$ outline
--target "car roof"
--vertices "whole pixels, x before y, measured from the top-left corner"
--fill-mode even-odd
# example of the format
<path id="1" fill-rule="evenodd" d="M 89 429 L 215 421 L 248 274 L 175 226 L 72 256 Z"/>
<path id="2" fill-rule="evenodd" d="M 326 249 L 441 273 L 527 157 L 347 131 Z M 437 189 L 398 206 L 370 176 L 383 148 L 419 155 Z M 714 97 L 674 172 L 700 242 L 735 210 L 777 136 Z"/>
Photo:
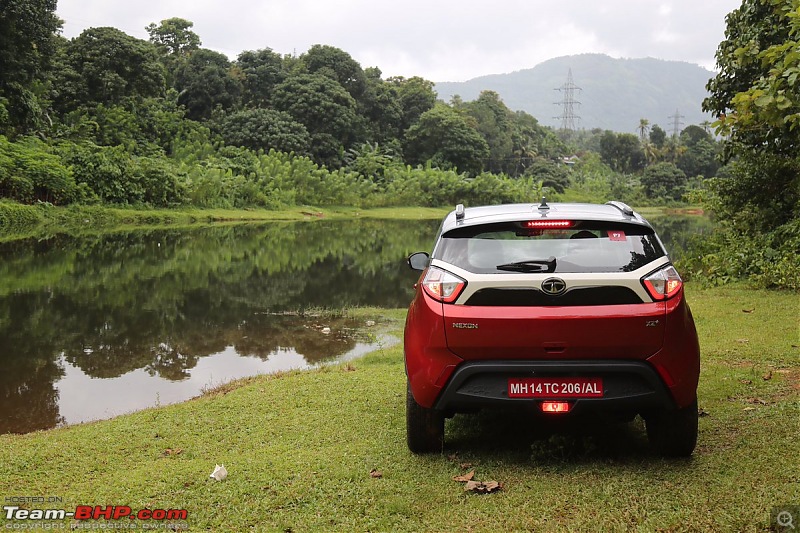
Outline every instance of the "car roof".
<path id="1" fill-rule="evenodd" d="M 543 198 L 543 202 L 534 204 L 508 204 L 465 208 L 460 205 L 448 214 L 443 222 L 441 233 L 444 233 L 456 228 L 475 225 L 524 220 L 551 219 L 563 219 L 619 222 L 652 227 L 644 218 L 622 202 L 611 202 L 604 204 L 574 203 L 547 203 Z M 463 212 L 463 217 L 457 214 Z"/>

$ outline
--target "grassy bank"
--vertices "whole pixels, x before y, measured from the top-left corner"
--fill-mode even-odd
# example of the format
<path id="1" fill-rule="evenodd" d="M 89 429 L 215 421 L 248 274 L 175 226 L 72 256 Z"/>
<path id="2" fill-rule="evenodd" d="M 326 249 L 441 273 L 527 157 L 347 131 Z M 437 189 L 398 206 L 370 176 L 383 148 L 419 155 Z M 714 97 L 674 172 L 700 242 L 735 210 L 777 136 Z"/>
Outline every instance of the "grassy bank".
<path id="1" fill-rule="evenodd" d="M 650 454 L 641 424 L 552 434 L 529 426 L 525 420 L 463 415 L 448 422 L 449 444 L 443 455 L 413 456 L 407 451 L 404 439 L 404 379 L 401 346 L 390 347 L 347 365 L 308 372 L 259 377 L 222 387 L 190 402 L 143 411 L 112 420 L 21 436 L 0 436 L 0 496 L 60 496 L 67 511 L 78 505 L 129 505 L 135 508 L 187 509 L 189 529 L 221 531 L 527 531 L 756 531 L 767 530 L 771 506 L 800 503 L 800 341 L 800 304 L 796 294 L 755 291 L 742 287 L 705 289 L 689 286 L 689 296 L 701 336 L 703 363 L 699 395 L 702 411 L 699 446 L 690 461 L 668 461 Z M 503 491 L 487 495 L 468 494 L 452 477 L 474 470 L 476 480 L 503 482 Z M 405 311 L 355 310 L 355 315 L 379 319 L 391 330 L 399 334 Z M 218 483 L 208 477 L 216 463 L 225 463 L 229 479 Z"/>
<path id="2" fill-rule="evenodd" d="M 311 206 L 301 206 L 279 210 L 253 209 L 141 209 L 75 205 L 59 207 L 48 204 L 26 205 L 0 199 L 0 242 L 30 237 L 40 237 L 63 233 L 76 235 L 109 231 L 156 227 L 182 227 L 202 224 L 281 220 L 285 221 L 298 220 L 369 218 L 394 219 L 440 219 L 452 208 L 400 207 L 362 209 L 354 207 L 335 207 L 319 208 Z M 665 213 L 664 208 L 643 208 L 640 212 L 646 216 L 655 216 Z"/>
<path id="3" fill-rule="evenodd" d="M 48 204 L 26 205 L 0 200 L 0 240 L 11 240 L 33 236 L 43 236 L 62 233 L 78 234 L 152 227 L 176 227 L 214 223 L 283 220 L 314 220 L 322 218 L 336 219 L 349 218 L 418 219 L 439 219 L 446 213 L 448 209 L 410 207 L 406 208 L 378 208 L 366 210 L 348 207 L 319 209 L 314 207 L 302 206 L 280 210 L 190 209 L 129 209 L 100 206 L 80 206 L 56 207 Z"/>

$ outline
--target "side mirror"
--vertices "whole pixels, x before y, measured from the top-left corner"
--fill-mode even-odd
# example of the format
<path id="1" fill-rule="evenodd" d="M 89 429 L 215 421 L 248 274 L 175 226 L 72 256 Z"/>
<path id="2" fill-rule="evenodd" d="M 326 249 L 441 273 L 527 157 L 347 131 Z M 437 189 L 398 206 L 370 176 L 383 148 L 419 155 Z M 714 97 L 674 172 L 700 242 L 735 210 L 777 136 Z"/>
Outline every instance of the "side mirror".
<path id="1" fill-rule="evenodd" d="M 417 252 L 410 255 L 407 259 L 407 263 L 411 269 L 421 271 L 426 269 L 428 265 L 430 258 L 429 254 L 425 252 Z"/>

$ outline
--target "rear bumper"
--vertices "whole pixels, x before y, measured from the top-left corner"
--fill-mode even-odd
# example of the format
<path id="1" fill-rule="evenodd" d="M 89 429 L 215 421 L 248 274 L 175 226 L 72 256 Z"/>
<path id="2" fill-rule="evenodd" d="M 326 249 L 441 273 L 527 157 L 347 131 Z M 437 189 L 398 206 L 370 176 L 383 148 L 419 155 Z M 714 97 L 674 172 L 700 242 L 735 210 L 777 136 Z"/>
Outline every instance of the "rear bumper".
<path id="1" fill-rule="evenodd" d="M 576 415 L 596 412 L 619 413 L 645 413 L 661 410 L 671 410 L 677 407 L 672 396 L 656 370 L 649 363 L 642 361 L 616 360 L 588 361 L 492 361 L 466 362 L 456 369 L 434 405 L 436 409 L 449 413 L 472 410 L 484 407 L 515 408 L 538 408 L 540 402 L 549 398 L 509 398 L 508 383 L 509 378 L 550 377 L 584 377 L 601 378 L 603 382 L 603 398 L 567 399 L 572 405 L 570 412 Z"/>

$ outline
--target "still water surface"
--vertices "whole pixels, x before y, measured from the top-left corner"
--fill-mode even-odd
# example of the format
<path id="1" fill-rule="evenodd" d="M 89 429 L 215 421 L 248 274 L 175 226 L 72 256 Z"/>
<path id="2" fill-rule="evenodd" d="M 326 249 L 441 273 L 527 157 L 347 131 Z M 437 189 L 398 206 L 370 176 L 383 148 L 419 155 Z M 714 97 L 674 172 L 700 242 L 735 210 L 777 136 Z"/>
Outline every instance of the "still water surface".
<path id="1" fill-rule="evenodd" d="M 317 365 L 331 358 L 342 360 L 357 357 L 393 340 L 373 335 L 369 325 L 327 312 L 354 306 L 407 307 L 417 275 L 406 267 L 404 259 L 412 251 L 429 250 L 439 221 L 396 221 L 364 220 L 255 224 L 115 233 L 88 237 L 61 237 L 0 243 L 0 433 L 20 433 L 114 416 L 146 407 L 186 400 L 209 388 L 240 377 Z M 695 232 L 700 218 L 666 217 L 652 220 L 669 249 L 681 250 L 685 236 Z"/>

